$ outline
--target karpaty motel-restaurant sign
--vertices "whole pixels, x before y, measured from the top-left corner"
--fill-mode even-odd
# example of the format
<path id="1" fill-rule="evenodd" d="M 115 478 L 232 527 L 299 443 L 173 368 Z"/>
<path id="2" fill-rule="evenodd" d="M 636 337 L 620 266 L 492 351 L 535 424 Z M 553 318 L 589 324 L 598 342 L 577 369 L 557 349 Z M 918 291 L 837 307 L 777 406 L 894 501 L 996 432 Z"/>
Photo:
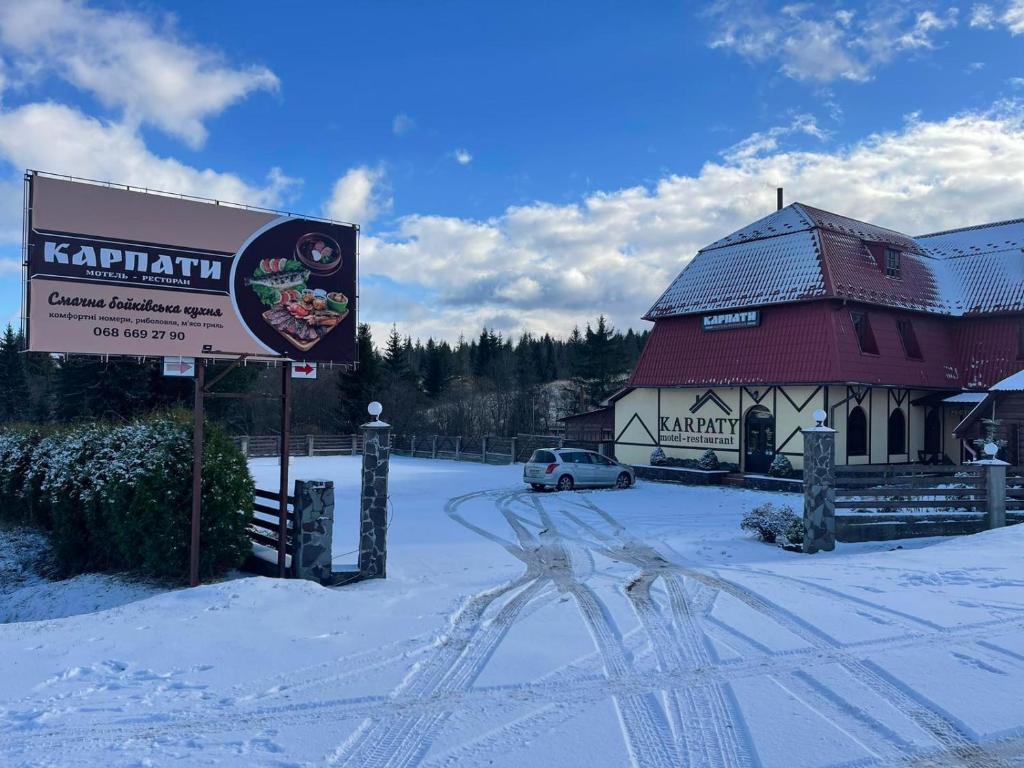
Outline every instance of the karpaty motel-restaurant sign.
<path id="1" fill-rule="evenodd" d="M 345 363 L 355 360 L 357 226 L 27 172 L 26 176 L 27 284 L 25 309 L 28 346 L 30 351 L 147 357 L 172 356 L 204 357 L 245 356 Z"/>

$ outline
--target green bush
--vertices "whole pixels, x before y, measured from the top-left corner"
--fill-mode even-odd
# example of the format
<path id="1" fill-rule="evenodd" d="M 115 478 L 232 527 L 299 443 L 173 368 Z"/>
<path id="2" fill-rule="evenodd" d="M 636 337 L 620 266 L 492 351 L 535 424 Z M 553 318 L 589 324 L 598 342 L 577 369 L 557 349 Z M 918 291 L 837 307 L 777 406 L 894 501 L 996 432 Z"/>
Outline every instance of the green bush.
<path id="1" fill-rule="evenodd" d="M 191 486 L 192 432 L 190 419 L 183 415 L 167 415 L 124 425 L 91 424 L 43 434 L 31 429 L 10 429 L 0 435 L 0 518 L 48 529 L 60 569 L 66 574 L 92 570 L 129 570 L 160 577 L 183 577 L 188 571 L 192 490 Z M 224 432 L 210 425 L 205 429 L 202 497 L 201 570 L 204 575 L 216 575 L 240 564 L 251 547 L 246 533 L 254 486 L 244 458 Z"/>
<path id="2" fill-rule="evenodd" d="M 770 503 L 765 503 L 755 508 L 746 514 L 741 521 L 741 529 L 753 532 L 763 541 L 769 543 L 785 543 L 792 531 L 795 535 L 795 525 L 800 524 L 802 542 L 802 517 L 797 516 L 789 505 L 776 506 Z M 793 544 L 797 542 L 790 540 Z"/>
<path id="3" fill-rule="evenodd" d="M 788 457 L 781 453 L 776 453 L 767 473 L 772 477 L 787 478 L 793 475 L 793 467 Z"/>
<path id="4" fill-rule="evenodd" d="M 720 463 L 716 454 L 712 449 L 707 449 L 697 461 L 697 468 L 702 470 L 709 471 L 718 470 L 720 466 Z"/>

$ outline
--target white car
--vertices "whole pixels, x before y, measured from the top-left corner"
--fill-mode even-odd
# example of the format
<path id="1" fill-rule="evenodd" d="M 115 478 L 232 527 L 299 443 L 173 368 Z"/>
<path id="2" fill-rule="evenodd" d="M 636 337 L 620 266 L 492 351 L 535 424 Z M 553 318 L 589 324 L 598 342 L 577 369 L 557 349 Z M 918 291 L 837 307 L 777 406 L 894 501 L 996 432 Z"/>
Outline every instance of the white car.
<path id="1" fill-rule="evenodd" d="M 608 487 L 629 488 L 635 482 L 635 474 L 632 468 L 592 451 L 569 448 L 536 449 L 524 467 L 523 480 L 535 490 L 550 488 L 566 491 L 579 487 Z"/>

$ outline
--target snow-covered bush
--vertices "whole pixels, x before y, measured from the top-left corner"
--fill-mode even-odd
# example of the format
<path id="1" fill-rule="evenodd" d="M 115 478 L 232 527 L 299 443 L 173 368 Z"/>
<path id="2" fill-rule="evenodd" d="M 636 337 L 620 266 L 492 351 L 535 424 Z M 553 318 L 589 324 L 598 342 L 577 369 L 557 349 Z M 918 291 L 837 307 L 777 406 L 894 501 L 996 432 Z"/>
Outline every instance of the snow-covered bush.
<path id="1" fill-rule="evenodd" d="M 66 574 L 90 570 L 133 570 L 164 577 L 182 576 L 187 572 L 190 534 L 192 433 L 190 419 L 172 414 L 123 425 L 92 424 L 60 430 L 44 437 L 29 431 L 8 430 L 0 434 L 0 517 L 33 524 L 49 530 L 60 567 Z M 244 458 L 222 431 L 212 425 L 205 430 L 203 475 L 201 568 L 204 574 L 213 575 L 239 565 L 250 548 L 246 532 L 254 487 Z"/>
<path id="2" fill-rule="evenodd" d="M 804 528 L 803 519 L 799 517 L 795 517 L 788 525 L 784 533 L 784 537 L 787 542 L 792 545 L 799 545 L 803 543 L 804 537 Z"/>
<path id="3" fill-rule="evenodd" d="M 714 451 L 711 449 L 707 449 L 697 461 L 697 468 L 706 471 L 718 470 L 720 465 L 718 458 Z"/>
<path id="4" fill-rule="evenodd" d="M 776 453 L 767 473 L 773 477 L 785 478 L 790 477 L 793 473 L 793 467 L 788 457 L 781 453 Z"/>
<path id="5" fill-rule="evenodd" d="M 770 543 L 788 539 L 791 526 L 795 523 L 800 523 L 802 532 L 802 518 L 797 516 L 789 505 L 776 506 L 770 503 L 765 503 L 755 508 L 746 514 L 741 521 L 741 529 L 751 531 L 757 534 L 761 540 Z"/>
<path id="6" fill-rule="evenodd" d="M 664 450 L 660 447 L 656 447 L 651 453 L 649 462 L 652 466 L 656 466 L 666 464 L 668 460 Z"/>

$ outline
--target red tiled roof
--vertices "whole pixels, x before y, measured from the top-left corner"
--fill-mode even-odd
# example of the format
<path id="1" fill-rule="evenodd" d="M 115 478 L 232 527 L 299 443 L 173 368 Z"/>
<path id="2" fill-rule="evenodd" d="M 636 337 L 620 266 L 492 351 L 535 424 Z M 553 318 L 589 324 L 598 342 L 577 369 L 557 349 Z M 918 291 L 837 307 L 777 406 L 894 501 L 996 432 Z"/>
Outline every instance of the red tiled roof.
<path id="1" fill-rule="evenodd" d="M 1009 318 L 965 319 L 905 313 L 864 305 L 878 349 L 878 355 L 862 354 L 854 333 L 849 306 L 833 300 L 765 308 L 759 327 L 709 332 L 702 330 L 698 315 L 658 319 L 629 383 L 633 387 L 663 387 L 708 385 L 857 383 L 941 389 L 984 388 L 1012 372 L 1021 364 L 1015 360 L 1019 319 Z M 896 324 L 899 318 L 910 319 L 924 359 L 907 359 Z"/>
<path id="2" fill-rule="evenodd" d="M 732 384 L 793 383 L 817 383 L 836 380 L 839 374 L 830 305 L 817 302 L 773 308 L 764 312 L 759 327 L 711 332 L 702 331 L 700 317 L 690 316 L 662 319 L 656 323 L 630 381 L 630 386 L 639 387 Z"/>
<path id="3" fill-rule="evenodd" d="M 1023 320 L 1019 317 L 990 317 L 965 318 L 955 322 L 954 339 L 962 386 L 972 389 L 985 389 L 1024 367 L 1024 361 L 1018 358 L 1019 336 Z"/>
<path id="4" fill-rule="evenodd" d="M 804 205 L 797 202 L 721 239 L 699 251 L 644 317 L 651 320 L 683 315 L 762 306 L 833 297 L 850 299 L 878 305 L 953 316 L 1024 310 L 1024 219 L 927 235 L 915 239 L 901 233 Z M 901 277 L 887 277 L 883 267 L 886 246 L 901 252 Z"/>

